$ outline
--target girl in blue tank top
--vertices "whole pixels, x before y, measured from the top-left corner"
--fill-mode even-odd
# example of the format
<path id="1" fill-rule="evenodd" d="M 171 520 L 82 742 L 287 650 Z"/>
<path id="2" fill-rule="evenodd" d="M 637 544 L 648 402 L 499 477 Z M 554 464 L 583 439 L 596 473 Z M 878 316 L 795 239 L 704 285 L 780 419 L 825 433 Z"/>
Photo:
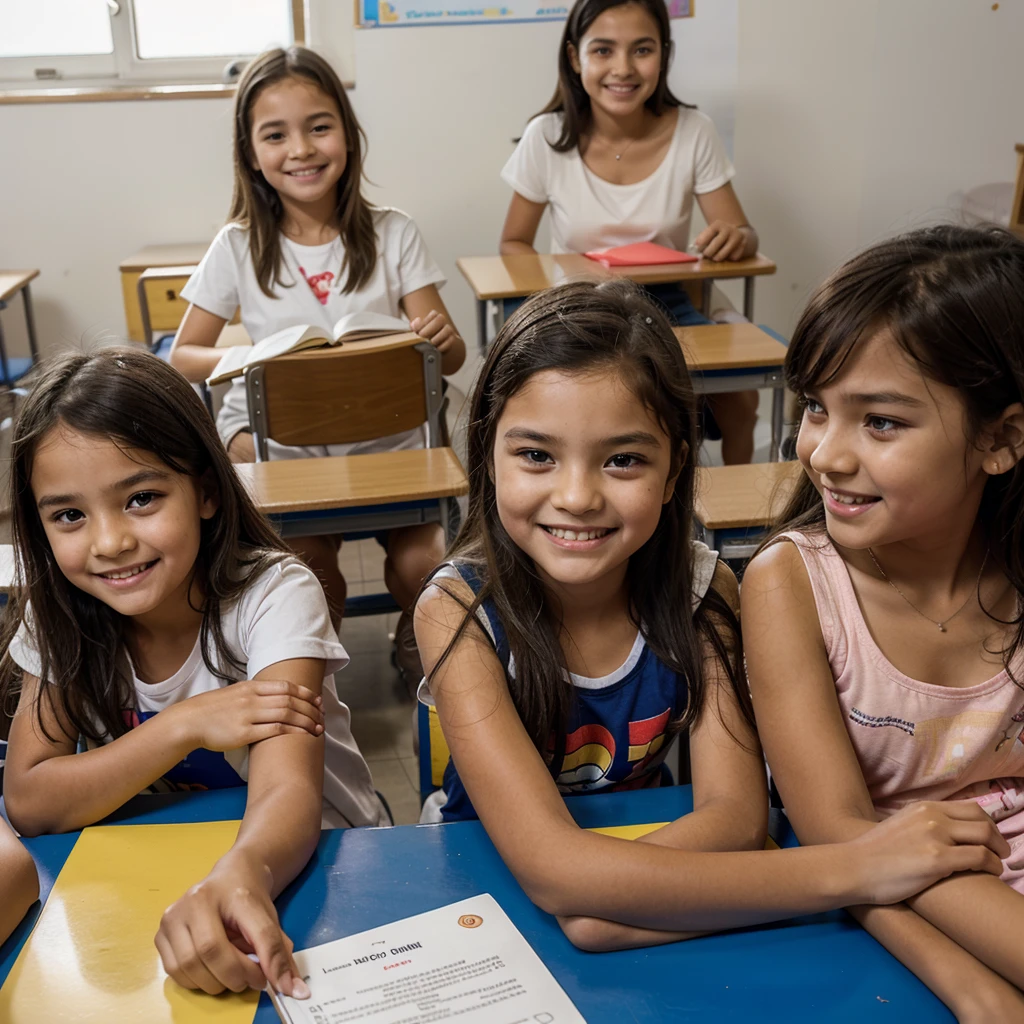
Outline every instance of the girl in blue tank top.
<path id="1" fill-rule="evenodd" d="M 902 899 L 963 865 L 999 873 L 998 836 L 972 820 L 969 835 L 959 828 L 969 810 L 928 806 L 926 813 L 894 816 L 856 842 L 765 854 L 768 796 L 740 650 L 737 583 L 730 570 L 692 536 L 697 438 L 693 392 L 682 351 L 666 319 L 632 284 L 579 282 L 536 295 L 510 318 L 494 343 L 473 392 L 468 435 L 469 514 L 446 562 L 426 585 L 416 605 L 415 630 L 426 674 L 422 697 L 434 701 L 452 756 L 438 803 L 443 821 L 479 817 L 504 860 L 536 904 L 558 916 L 572 942 L 592 950 L 658 943 L 835 907 Z M 695 811 L 632 843 L 579 829 L 562 797 L 669 784 L 665 755 L 677 735 L 688 732 Z"/>

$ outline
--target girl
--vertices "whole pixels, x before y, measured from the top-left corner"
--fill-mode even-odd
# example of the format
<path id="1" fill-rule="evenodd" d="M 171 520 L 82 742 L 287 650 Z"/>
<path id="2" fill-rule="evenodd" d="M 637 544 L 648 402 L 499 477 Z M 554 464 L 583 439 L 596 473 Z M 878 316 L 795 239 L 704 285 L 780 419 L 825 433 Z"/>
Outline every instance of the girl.
<path id="1" fill-rule="evenodd" d="M 206 878 L 166 912 L 156 941 L 168 973 L 182 985 L 211 992 L 272 984 L 284 992 L 303 992 L 271 900 L 299 873 L 316 844 L 321 827 L 388 823 L 349 728 L 349 711 L 337 698 L 331 674 L 348 662 L 330 621 L 322 591 L 311 571 L 287 553 L 244 492 L 198 396 L 178 372 L 149 354 L 109 348 L 92 355 L 67 355 L 41 374 L 19 417 L 11 446 L 12 514 L 20 596 L 7 620 L 0 684 L 4 706 L 20 693 L 11 729 L 3 784 L 11 824 L 27 835 L 75 830 L 100 820 L 148 786 L 183 790 L 248 784 L 247 805 L 237 841 Z M 251 948 L 260 956 L 260 967 L 242 952 Z M 89 749 L 76 754 L 79 736 Z"/>
<path id="2" fill-rule="evenodd" d="M 850 261 L 819 289 L 799 323 L 786 360 L 787 381 L 805 405 L 795 449 L 806 473 L 775 534 L 744 575 L 743 614 L 750 679 L 761 735 L 775 781 L 801 843 L 853 840 L 918 800 L 985 809 L 1009 844 L 1001 879 L 971 873 L 942 881 L 896 907 L 853 908 L 853 915 L 943 999 L 961 1021 L 1024 1021 L 1024 964 L 1018 939 L 1024 926 L 1024 651 L 1022 509 L 1024 430 L 1024 244 L 1003 231 L 945 227 L 919 231 L 882 243 Z"/>
<path id="3" fill-rule="evenodd" d="M 703 257 L 717 261 L 744 259 L 756 255 L 759 237 L 747 221 L 730 182 L 734 172 L 710 119 L 671 94 L 667 80 L 672 48 L 665 0 L 578 0 L 569 14 L 558 55 L 559 80 L 552 100 L 529 124 L 501 175 L 514 190 L 501 237 L 501 254 L 530 253 L 544 209 L 550 204 L 553 251 L 575 252 L 651 240 L 679 250 L 687 249 L 694 195 L 708 224 L 693 243 Z M 722 452 L 725 463 L 750 462 L 757 405 L 756 391 L 716 396 L 708 399 L 722 432 Z M 651 286 L 647 290 L 663 304 L 676 326 L 708 323 L 677 284 Z"/>
<path id="4" fill-rule="evenodd" d="M 325 60 L 309 49 L 297 47 L 263 52 L 246 69 L 238 85 L 234 110 L 234 192 L 228 224 L 221 230 L 182 294 L 190 303 L 169 357 L 190 381 L 206 380 L 222 354 L 213 348 L 225 323 L 240 309 L 242 322 L 254 342 L 292 324 L 321 324 L 329 329 L 344 314 L 362 310 L 409 318 L 411 328 L 439 348 L 443 374 L 453 374 L 464 362 L 465 348 L 437 292 L 445 278 L 429 254 L 414 221 L 397 209 L 372 207 L 361 195 L 365 139 L 339 78 Z M 385 583 L 402 608 L 410 608 L 425 576 L 443 557 L 444 539 L 437 523 L 394 529 L 386 537 Z M 218 430 L 234 461 L 254 461 L 244 387 L 240 379 L 232 383 L 218 417 Z M 320 575 L 333 611 L 340 619 L 346 590 L 336 559 L 341 538 L 318 537 L 300 540 L 295 549 Z M 422 447 L 422 429 L 365 443 L 301 449 L 269 443 L 273 459 Z"/>
<path id="5" fill-rule="evenodd" d="M 570 284 L 537 296 L 513 315 L 497 338 L 475 387 L 468 438 L 469 514 L 447 565 L 436 574 L 417 602 L 415 625 L 429 685 L 452 756 L 443 787 L 445 820 L 478 815 L 511 870 L 537 905 L 559 916 L 574 943 L 592 949 L 644 945 L 856 902 L 892 902 L 961 867 L 997 871 L 1004 844 L 980 808 L 929 806 L 880 825 L 858 843 L 763 854 L 764 845 L 767 811 L 764 773 L 747 697 L 737 630 L 735 578 L 711 551 L 691 542 L 695 436 L 693 395 L 682 352 L 666 318 L 630 284 Z M 576 827 L 561 796 L 667 784 L 666 751 L 682 730 L 689 730 L 695 812 L 634 844 L 589 833 Z"/>

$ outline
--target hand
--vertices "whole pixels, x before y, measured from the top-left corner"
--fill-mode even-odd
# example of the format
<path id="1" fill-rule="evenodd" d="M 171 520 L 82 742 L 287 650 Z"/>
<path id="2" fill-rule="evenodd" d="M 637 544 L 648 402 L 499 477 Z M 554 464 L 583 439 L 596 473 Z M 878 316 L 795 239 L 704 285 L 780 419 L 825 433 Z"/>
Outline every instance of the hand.
<path id="1" fill-rule="evenodd" d="M 427 316 L 414 318 L 410 324 L 411 330 L 426 340 L 430 341 L 442 354 L 450 350 L 460 337 L 455 329 L 446 316 L 431 309 Z"/>
<path id="2" fill-rule="evenodd" d="M 746 225 L 739 226 L 728 223 L 722 220 L 713 220 L 694 240 L 693 246 L 703 257 L 717 261 L 744 259 L 748 241 L 748 229 Z"/>
<path id="3" fill-rule="evenodd" d="M 301 1000 L 309 997 L 309 989 L 301 977 L 292 955 L 293 944 L 281 929 L 276 910 L 269 894 L 270 884 L 269 870 L 255 863 L 242 852 L 232 851 L 219 861 L 209 876 L 191 889 L 164 912 L 155 941 L 167 974 L 179 985 L 214 995 L 228 989 L 238 993 L 248 988 L 262 990 L 268 981 L 277 991 Z M 247 954 L 255 953 L 260 963 L 254 962 Z"/>
<path id="4" fill-rule="evenodd" d="M 848 851 L 858 858 L 861 883 L 856 890 L 863 895 L 853 902 L 888 904 L 902 901 L 956 872 L 978 870 L 999 876 L 1003 871 L 1002 859 L 1010 855 L 1009 846 L 987 814 L 974 801 L 914 802 L 845 845 Z"/>
<path id="5" fill-rule="evenodd" d="M 184 717 L 192 746 L 221 752 L 242 748 L 271 737 L 292 733 L 307 733 L 315 737 L 320 736 L 324 729 L 321 697 L 305 687 L 285 680 L 249 680 L 231 684 L 190 698 L 175 706 L 172 710 Z"/>

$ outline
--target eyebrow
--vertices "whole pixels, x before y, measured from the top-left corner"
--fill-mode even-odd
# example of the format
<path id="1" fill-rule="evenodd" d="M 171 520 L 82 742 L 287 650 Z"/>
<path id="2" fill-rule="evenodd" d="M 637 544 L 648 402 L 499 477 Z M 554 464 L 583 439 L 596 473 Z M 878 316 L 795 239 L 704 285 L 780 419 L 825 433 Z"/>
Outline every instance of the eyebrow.
<path id="1" fill-rule="evenodd" d="M 167 479 L 170 474 L 154 469 L 145 469 L 119 481 L 107 488 L 108 492 L 116 492 L 125 490 L 150 481 Z M 69 505 L 79 502 L 83 495 L 75 493 L 45 495 L 37 501 L 37 507 L 41 509 L 47 507 Z"/>
<path id="2" fill-rule="evenodd" d="M 287 121 L 283 119 L 263 122 L 257 125 L 256 131 L 259 132 L 272 128 L 287 126 Z M 324 118 L 331 118 L 337 120 L 337 115 L 330 111 L 321 111 L 305 118 L 303 122 L 307 123 Z"/>
<path id="3" fill-rule="evenodd" d="M 635 431 L 602 439 L 600 443 L 603 447 L 616 447 L 630 445 L 644 445 L 656 448 L 660 446 L 660 442 L 656 436 L 646 431 Z M 534 431 L 527 428 L 512 428 L 504 434 L 504 440 L 523 440 L 541 444 L 556 444 L 560 440 L 552 436 Z"/>
<path id="4" fill-rule="evenodd" d="M 923 407 L 925 403 L 918 399 L 903 393 L 892 391 L 882 391 L 878 392 L 849 394 L 845 396 L 847 402 L 858 404 L 887 404 L 911 407 Z"/>
<path id="5" fill-rule="evenodd" d="M 597 38 L 590 41 L 589 45 L 594 45 L 598 44 L 605 45 L 616 45 L 617 41 L 618 40 Z M 642 37 L 632 41 L 629 45 L 634 46 L 643 43 L 657 43 L 654 37 L 646 36 L 648 37 Z"/>

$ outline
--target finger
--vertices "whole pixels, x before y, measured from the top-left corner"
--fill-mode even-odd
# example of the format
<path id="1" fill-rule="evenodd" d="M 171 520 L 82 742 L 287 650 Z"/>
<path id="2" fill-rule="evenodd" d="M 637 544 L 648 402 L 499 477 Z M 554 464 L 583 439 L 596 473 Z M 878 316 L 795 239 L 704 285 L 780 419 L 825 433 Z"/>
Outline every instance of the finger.
<path id="1" fill-rule="evenodd" d="M 717 259 L 720 250 L 726 240 L 726 234 L 717 230 L 713 237 L 707 243 L 704 247 L 702 255 L 706 258 Z"/>
<path id="2" fill-rule="evenodd" d="M 741 259 L 745 242 L 744 236 L 741 232 L 737 232 L 731 239 L 720 254 L 720 259 L 723 260 L 733 261 Z"/>
<path id="3" fill-rule="evenodd" d="M 257 706 L 258 710 L 254 710 L 254 721 L 268 721 L 273 720 L 273 716 L 279 716 L 279 720 L 284 720 L 283 716 L 288 712 L 292 712 L 310 720 L 315 724 L 322 724 L 325 719 L 324 713 L 320 707 L 310 702 L 294 697 L 279 696 L 267 699 Z"/>
<path id="4" fill-rule="evenodd" d="M 252 725 L 265 725 L 275 723 L 298 728 L 298 729 L 318 735 L 322 732 L 324 727 L 322 721 L 316 716 L 288 708 L 275 708 L 271 707 L 259 709 L 253 714 Z"/>
<path id="5" fill-rule="evenodd" d="M 277 991 L 299 998 L 308 998 L 309 991 L 298 970 L 272 904 L 266 906 L 255 901 L 251 895 L 239 907 L 237 925 L 252 945 L 259 959 L 261 969 L 267 980 Z"/>
<path id="6" fill-rule="evenodd" d="M 439 332 L 430 339 L 432 344 L 440 351 L 443 352 L 450 348 L 454 340 L 455 334 L 453 328 L 449 325 L 445 325 Z"/>
<path id="7" fill-rule="evenodd" d="M 969 871 L 989 873 L 998 876 L 1002 874 L 1004 867 L 999 857 L 986 846 L 956 846 L 950 848 L 948 854 L 948 861 L 952 866 L 950 873 L 962 871 Z"/>
<path id="8" fill-rule="evenodd" d="M 699 233 L 692 244 L 698 251 L 702 251 L 707 244 L 716 235 L 716 229 L 712 226 L 708 226 Z"/>
<path id="9" fill-rule="evenodd" d="M 991 822 L 991 817 L 975 800 L 960 800 L 939 802 L 932 802 L 927 805 L 930 809 L 937 811 L 949 817 L 964 820 L 971 819 Z"/>
<path id="10" fill-rule="evenodd" d="M 179 964 L 169 941 L 161 930 L 155 936 L 154 943 L 160 956 L 164 970 L 171 979 L 181 987 L 194 990 L 196 987 L 181 968 Z"/>
<path id="11" fill-rule="evenodd" d="M 305 686 L 286 680 L 261 680 L 256 683 L 255 692 L 261 696 L 269 696 L 280 695 L 293 696 L 312 703 L 320 700 L 319 695 Z"/>
<path id="12" fill-rule="evenodd" d="M 218 913 L 207 913 L 188 921 L 188 930 L 198 959 L 208 974 L 223 988 L 227 988 L 234 992 L 241 992 L 248 988 L 263 989 L 263 973 L 256 964 L 230 942 Z"/>
<path id="13" fill-rule="evenodd" d="M 260 742 L 286 735 L 298 735 L 319 737 L 319 733 L 313 734 L 311 730 L 297 726 L 290 725 L 279 722 L 270 722 L 250 725 L 239 742 L 237 746 L 251 746 Z"/>
<path id="14" fill-rule="evenodd" d="M 206 968 L 196 952 L 189 930 L 185 924 L 176 922 L 164 930 L 165 936 L 170 946 L 178 966 L 178 972 L 184 979 L 184 987 L 200 990 L 208 994 L 215 995 L 223 991 L 224 987 Z"/>
<path id="15" fill-rule="evenodd" d="M 422 320 L 416 332 L 422 337 L 429 340 L 443 325 L 444 321 L 435 310 L 431 310 Z"/>

